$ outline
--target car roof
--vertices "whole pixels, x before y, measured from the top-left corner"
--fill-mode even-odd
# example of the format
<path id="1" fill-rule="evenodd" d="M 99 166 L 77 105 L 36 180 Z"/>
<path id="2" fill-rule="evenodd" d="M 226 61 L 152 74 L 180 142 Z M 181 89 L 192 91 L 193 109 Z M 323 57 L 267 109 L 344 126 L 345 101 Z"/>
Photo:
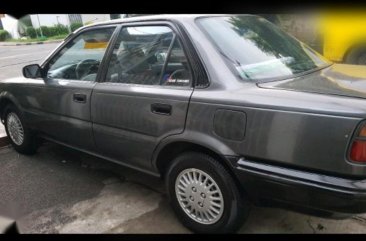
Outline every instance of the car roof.
<path id="1" fill-rule="evenodd" d="M 166 20 L 185 19 L 192 19 L 203 16 L 213 16 L 215 15 L 205 14 L 207 15 L 201 14 L 157 14 L 155 15 L 147 15 L 130 17 L 112 20 L 105 21 L 103 22 L 97 23 L 93 26 L 97 25 L 101 25 L 115 23 L 135 22 L 140 21 L 159 20 Z"/>
<path id="2" fill-rule="evenodd" d="M 105 21 L 87 25 L 83 27 L 85 28 L 88 27 L 105 25 L 112 24 L 127 23 L 132 22 L 149 21 L 170 20 L 177 20 L 184 21 L 184 19 L 194 19 L 199 17 L 220 16 L 230 16 L 233 14 L 158 14 L 156 15 L 151 15 L 137 16 L 118 19 Z M 251 15 L 249 14 L 242 14 L 245 15 Z"/>

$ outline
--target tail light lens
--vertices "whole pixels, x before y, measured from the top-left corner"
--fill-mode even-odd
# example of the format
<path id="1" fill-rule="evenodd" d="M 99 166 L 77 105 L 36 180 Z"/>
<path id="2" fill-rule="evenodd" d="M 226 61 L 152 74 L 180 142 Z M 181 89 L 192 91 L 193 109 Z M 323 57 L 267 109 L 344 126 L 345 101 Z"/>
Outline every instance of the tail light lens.
<path id="1" fill-rule="evenodd" d="M 366 124 L 363 124 L 358 130 L 354 139 L 353 140 L 350 151 L 350 157 L 351 161 L 361 163 L 366 164 Z"/>

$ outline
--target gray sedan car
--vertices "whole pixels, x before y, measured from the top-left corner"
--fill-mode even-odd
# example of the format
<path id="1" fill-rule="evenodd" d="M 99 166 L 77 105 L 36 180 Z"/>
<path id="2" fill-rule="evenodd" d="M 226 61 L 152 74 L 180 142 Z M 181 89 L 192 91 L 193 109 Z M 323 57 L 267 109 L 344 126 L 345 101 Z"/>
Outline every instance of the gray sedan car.
<path id="1" fill-rule="evenodd" d="M 19 153 L 34 154 L 42 139 L 47 139 L 165 179 L 169 198 L 176 214 L 185 226 L 196 232 L 235 232 L 247 218 L 251 205 L 276 206 L 328 217 L 345 217 L 366 211 L 366 69 L 361 66 L 332 64 L 306 45 L 291 37 L 263 18 L 249 15 L 156 15 L 117 20 L 84 27 L 74 32 L 40 65 L 24 66 L 22 77 L 0 81 L 0 116 L 13 146 Z"/>

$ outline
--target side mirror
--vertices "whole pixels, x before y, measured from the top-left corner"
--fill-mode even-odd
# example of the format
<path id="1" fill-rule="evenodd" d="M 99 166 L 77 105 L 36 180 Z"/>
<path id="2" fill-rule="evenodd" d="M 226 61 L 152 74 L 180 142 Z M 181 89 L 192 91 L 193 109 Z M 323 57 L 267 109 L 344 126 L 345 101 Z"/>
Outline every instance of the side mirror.
<path id="1" fill-rule="evenodd" d="M 24 67 L 23 68 L 23 76 L 26 78 L 41 78 L 42 76 L 42 68 L 37 64 L 30 64 L 32 65 L 28 65 Z"/>

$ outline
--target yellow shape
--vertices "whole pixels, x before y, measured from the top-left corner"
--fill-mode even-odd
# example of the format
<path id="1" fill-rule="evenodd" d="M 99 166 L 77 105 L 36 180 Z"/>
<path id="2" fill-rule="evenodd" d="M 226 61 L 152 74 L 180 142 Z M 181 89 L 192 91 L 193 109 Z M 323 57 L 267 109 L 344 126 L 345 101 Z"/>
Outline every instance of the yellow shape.
<path id="1" fill-rule="evenodd" d="M 85 42 L 84 47 L 84 49 L 98 49 L 102 48 L 103 49 L 107 48 L 108 42 Z"/>
<path id="2" fill-rule="evenodd" d="M 320 33 L 323 37 L 323 55 L 329 59 L 337 62 L 341 62 L 345 60 L 346 56 L 351 49 L 357 46 L 361 45 L 366 46 L 366 11 L 350 11 L 341 11 L 325 12 L 321 15 L 319 23 Z"/>

